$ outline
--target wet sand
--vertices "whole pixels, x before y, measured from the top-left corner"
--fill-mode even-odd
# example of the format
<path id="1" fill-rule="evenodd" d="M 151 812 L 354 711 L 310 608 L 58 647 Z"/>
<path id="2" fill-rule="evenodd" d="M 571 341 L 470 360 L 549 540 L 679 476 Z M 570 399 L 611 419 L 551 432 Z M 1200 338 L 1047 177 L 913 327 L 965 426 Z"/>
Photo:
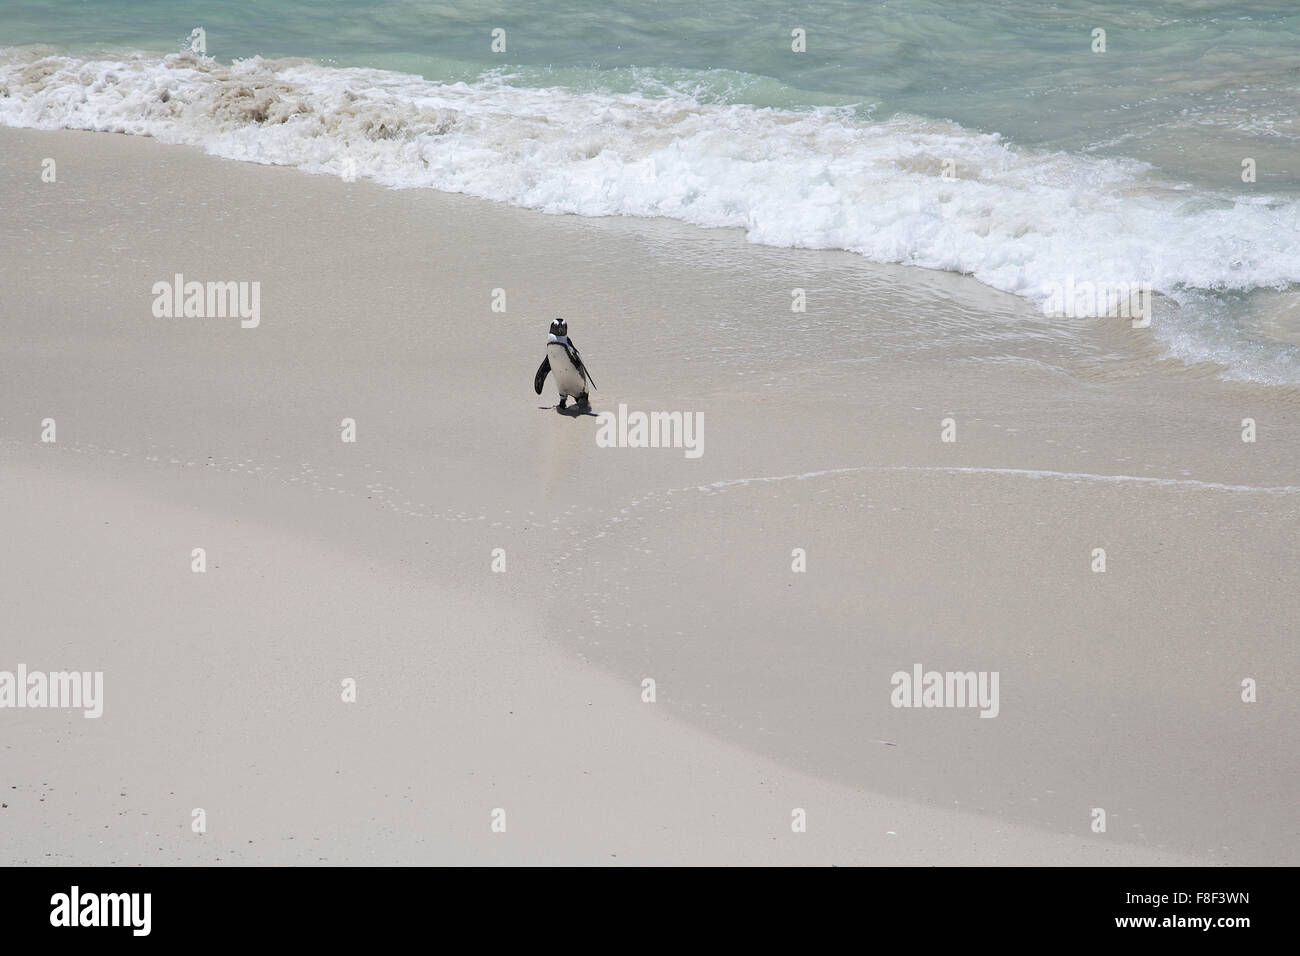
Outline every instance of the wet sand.
<path id="1" fill-rule="evenodd" d="M 1219 382 L 1209 369 L 1178 366 L 1123 329 L 1046 321 L 1026 304 L 958 276 L 870 264 L 850 254 L 756 248 L 734 232 L 643 220 L 552 217 L 454 195 L 396 190 L 226 161 L 128 136 L 0 130 L 5 356 L 0 381 L 0 532 L 6 542 L 4 668 L 104 670 L 105 715 L 5 709 L 6 862 L 1019 863 L 1294 863 L 1297 565 L 1299 401 L 1288 390 Z M 599 385 L 593 407 L 702 413 L 706 425 L 699 459 L 678 448 L 598 448 L 596 417 L 559 415 L 530 389 L 552 316 L 565 315 Z M 174 277 L 260 283 L 260 325 L 244 329 L 237 318 L 155 318 L 151 288 Z M 891 674 L 924 670 L 999 673 L 999 709 L 893 707 Z M 45 156 L 58 157 L 59 183 L 39 181 Z M 791 313 L 791 289 L 807 290 L 808 312 Z M 792 809 L 807 810 L 808 833 L 791 833 Z M 206 548 L 208 571 L 191 572 L 192 548 Z M 207 834 L 190 830 L 194 807 L 208 812 Z M 57 442 L 40 442 L 43 418 L 57 421 Z M 493 809 L 506 809 L 507 833 L 491 832 Z M 356 421 L 357 442 L 340 441 L 342 419 Z M 343 679 L 357 680 L 356 703 L 340 700 Z M 1257 442 L 1240 441 L 1245 417 L 1257 421 Z M 1258 681 L 1258 701 L 1241 701 L 1244 679 Z"/>

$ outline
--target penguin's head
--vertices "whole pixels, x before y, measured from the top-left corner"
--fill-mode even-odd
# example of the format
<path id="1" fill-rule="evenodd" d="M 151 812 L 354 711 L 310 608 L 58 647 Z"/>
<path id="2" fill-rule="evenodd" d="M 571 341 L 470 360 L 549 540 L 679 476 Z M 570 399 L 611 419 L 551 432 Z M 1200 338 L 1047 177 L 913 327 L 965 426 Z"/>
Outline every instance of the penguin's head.
<path id="1" fill-rule="evenodd" d="M 561 337 L 567 337 L 567 322 L 561 318 L 555 318 L 550 325 L 550 334 Z"/>

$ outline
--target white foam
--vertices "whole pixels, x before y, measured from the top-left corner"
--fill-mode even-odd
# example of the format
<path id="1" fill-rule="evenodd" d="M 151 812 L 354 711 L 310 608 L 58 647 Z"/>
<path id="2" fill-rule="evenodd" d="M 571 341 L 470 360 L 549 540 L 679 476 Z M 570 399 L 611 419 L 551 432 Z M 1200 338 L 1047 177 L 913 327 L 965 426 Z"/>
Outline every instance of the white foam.
<path id="1" fill-rule="evenodd" d="M 839 107 L 797 112 L 704 102 L 664 88 L 652 96 L 513 87 L 498 79 L 448 85 L 389 71 L 330 68 L 302 61 L 248 59 L 227 66 L 192 54 L 95 61 L 13 49 L 0 52 L 0 123 L 12 126 L 116 131 L 196 146 L 222 157 L 373 180 L 393 187 L 429 187 L 556 213 L 669 217 L 704 226 L 743 228 L 752 241 L 777 246 L 852 250 L 873 260 L 967 273 L 996 288 L 1039 301 L 1047 285 L 1071 275 L 1095 282 L 1149 282 L 1156 291 L 1279 289 L 1300 281 L 1300 203 L 1264 197 L 1215 199 L 1148 181 L 1146 167 L 1137 162 L 1014 149 L 996 135 L 975 133 L 952 124 L 904 117 L 873 123 Z M 941 177 L 946 159 L 955 163 L 956 180 Z"/>

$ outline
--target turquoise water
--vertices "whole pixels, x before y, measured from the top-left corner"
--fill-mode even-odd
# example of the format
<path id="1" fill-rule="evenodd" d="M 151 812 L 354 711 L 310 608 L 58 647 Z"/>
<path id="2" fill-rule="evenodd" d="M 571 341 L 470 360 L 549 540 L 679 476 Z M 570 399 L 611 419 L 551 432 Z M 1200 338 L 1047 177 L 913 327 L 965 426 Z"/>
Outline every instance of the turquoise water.
<path id="1" fill-rule="evenodd" d="M 820 0 L 804 4 L 759 0 L 578 2 L 253 0 L 179 6 L 170 0 L 0 0 L 0 124 L 127 132 L 200 147 L 216 155 L 413 188 L 449 190 L 560 214 L 657 216 L 744 229 L 752 242 L 791 247 L 847 249 L 870 259 L 959 272 L 1036 302 L 1065 282 L 1145 283 L 1164 298 L 1151 330 L 1171 358 L 1219 363 L 1228 377 L 1300 385 L 1300 4 L 1292 2 L 1067 3 Z M 206 57 L 188 51 L 196 27 L 205 31 Z M 806 53 L 792 50 L 794 29 L 805 31 Z M 506 50 L 493 52 L 493 30 L 504 30 Z M 1096 29 L 1105 30 L 1105 52 L 1093 52 Z"/>
<path id="2" fill-rule="evenodd" d="M 241 0 L 181 5 L 168 0 L 90 0 L 59 4 L 44 0 L 6 0 L 0 4 L 0 44 L 45 43 L 70 51 L 176 51 L 196 25 L 205 28 L 209 53 L 217 58 L 302 56 L 338 66 L 365 66 L 416 73 L 432 80 L 473 80 L 489 70 L 507 69 L 519 84 L 627 92 L 660 81 L 734 102 L 783 107 L 852 103 L 874 118 L 901 112 L 952 120 L 968 128 L 996 132 L 1019 144 L 1129 156 L 1153 163 L 1172 176 L 1240 190 L 1240 159 L 1255 158 L 1260 187 L 1300 192 L 1300 3 L 1130 3 L 1077 0 L 1069 3 L 816 0 L 813 4 L 754 1 L 590 3 L 586 0 L 430 2 L 426 0 Z M 492 29 L 506 30 L 506 53 L 490 51 Z M 807 31 L 807 52 L 791 52 L 793 28 Z M 1106 53 L 1091 52 L 1093 28 L 1106 29 Z"/>

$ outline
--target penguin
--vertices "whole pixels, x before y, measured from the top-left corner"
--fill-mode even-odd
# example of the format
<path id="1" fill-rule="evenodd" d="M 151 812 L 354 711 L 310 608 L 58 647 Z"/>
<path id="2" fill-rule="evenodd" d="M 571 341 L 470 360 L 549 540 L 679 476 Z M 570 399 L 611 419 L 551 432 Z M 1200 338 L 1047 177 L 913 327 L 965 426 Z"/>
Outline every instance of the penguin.
<path id="1" fill-rule="evenodd" d="M 568 335 L 567 323 L 561 318 L 556 318 L 551 324 L 546 349 L 547 354 L 536 373 L 534 383 L 535 392 L 540 396 L 547 374 L 553 374 L 560 398 L 557 409 L 564 410 L 569 397 L 575 398 L 580 411 L 589 408 L 587 385 L 595 386 L 576 347 Z"/>

